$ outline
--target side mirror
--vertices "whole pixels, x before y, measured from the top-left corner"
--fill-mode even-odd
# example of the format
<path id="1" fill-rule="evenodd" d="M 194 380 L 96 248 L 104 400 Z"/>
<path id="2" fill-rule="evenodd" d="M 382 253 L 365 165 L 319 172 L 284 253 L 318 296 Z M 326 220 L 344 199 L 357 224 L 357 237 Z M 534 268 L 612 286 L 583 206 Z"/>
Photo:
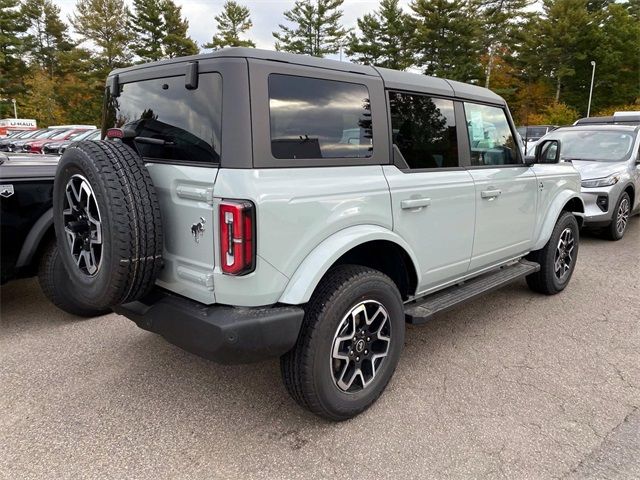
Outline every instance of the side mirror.
<path id="1" fill-rule="evenodd" d="M 551 164 L 560 162 L 560 157 L 561 145 L 559 140 L 546 140 L 541 142 L 536 146 L 535 155 L 535 163 L 546 164 Z"/>

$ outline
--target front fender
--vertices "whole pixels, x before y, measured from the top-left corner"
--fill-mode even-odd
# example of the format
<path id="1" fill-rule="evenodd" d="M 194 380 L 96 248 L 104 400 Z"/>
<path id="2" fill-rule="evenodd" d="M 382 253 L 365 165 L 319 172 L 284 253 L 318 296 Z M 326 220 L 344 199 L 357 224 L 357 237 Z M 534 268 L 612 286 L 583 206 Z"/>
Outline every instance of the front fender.
<path id="1" fill-rule="evenodd" d="M 557 195 L 551 204 L 538 231 L 532 250 L 538 250 L 544 247 L 549 240 L 556 223 L 562 211 L 569 201 L 575 198 L 579 200 L 582 205 L 582 212 L 571 212 L 578 216 L 582 216 L 584 211 L 584 204 L 580 196 L 576 192 L 564 190 Z"/>
<path id="2" fill-rule="evenodd" d="M 413 263 L 418 276 L 418 284 L 420 284 L 420 270 L 416 255 L 409 246 L 399 235 L 388 229 L 375 225 L 358 225 L 341 230 L 326 239 L 315 248 L 303 261 L 292 276 L 279 300 L 280 303 L 296 305 L 308 302 L 313 292 L 321 279 L 329 269 L 340 257 L 353 248 L 370 241 L 382 240 L 394 243 L 406 251 Z"/>

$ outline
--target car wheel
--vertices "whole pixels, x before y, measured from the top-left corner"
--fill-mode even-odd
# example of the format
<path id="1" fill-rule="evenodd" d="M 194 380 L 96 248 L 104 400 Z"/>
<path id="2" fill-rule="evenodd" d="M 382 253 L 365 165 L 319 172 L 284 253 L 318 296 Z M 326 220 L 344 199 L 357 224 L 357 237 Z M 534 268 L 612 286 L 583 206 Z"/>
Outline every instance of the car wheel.
<path id="1" fill-rule="evenodd" d="M 629 195 L 627 192 L 623 192 L 620 197 L 616 205 L 612 221 L 607 230 L 607 237 L 611 240 L 616 241 L 621 239 L 625 234 L 630 216 L 631 210 L 631 200 Z"/>
<path id="2" fill-rule="evenodd" d="M 54 183 L 53 204 L 55 229 L 60 248 L 60 255 L 74 287 L 99 310 L 136 300 L 147 294 L 153 286 L 162 265 L 162 230 L 159 204 L 153 184 L 141 157 L 132 149 L 124 144 L 111 141 L 82 141 L 74 144 L 66 150 L 59 163 Z"/>
<path id="3" fill-rule="evenodd" d="M 564 212 L 557 221 L 551 236 L 545 247 L 529 254 L 528 259 L 541 265 L 539 271 L 526 277 L 527 285 L 534 291 L 549 295 L 557 294 L 567 286 L 571 278 L 576 265 L 579 246 L 579 225 L 574 215 L 569 212 Z"/>
<path id="4" fill-rule="evenodd" d="M 390 278 L 378 271 L 366 267 L 351 265 L 341 265 L 329 271 L 320 283 L 310 301 L 305 308 L 305 315 L 297 343 L 293 349 L 281 358 L 281 370 L 285 386 L 293 398 L 303 407 L 317 415 L 335 421 L 345 420 L 354 417 L 371 406 L 385 389 L 396 368 L 404 342 L 405 326 L 403 303 L 397 287 Z"/>
<path id="5" fill-rule="evenodd" d="M 109 313 L 110 309 L 104 309 L 96 308 L 87 300 L 82 298 L 82 295 L 71 281 L 61 260 L 56 241 L 52 240 L 46 247 L 41 257 L 38 272 L 38 280 L 42 290 L 46 297 L 57 307 L 64 311 L 73 315 L 84 317 L 93 317 Z"/>

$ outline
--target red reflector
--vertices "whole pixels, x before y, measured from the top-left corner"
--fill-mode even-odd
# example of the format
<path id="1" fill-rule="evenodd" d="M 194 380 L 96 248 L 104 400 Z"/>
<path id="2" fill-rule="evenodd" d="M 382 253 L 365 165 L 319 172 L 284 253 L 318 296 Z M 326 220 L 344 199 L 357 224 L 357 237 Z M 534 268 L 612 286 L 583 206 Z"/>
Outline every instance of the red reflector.
<path id="1" fill-rule="evenodd" d="M 124 130 L 119 128 L 111 128 L 107 130 L 106 135 L 107 138 L 124 138 Z"/>
<path id="2" fill-rule="evenodd" d="M 219 210 L 221 259 L 221 268 L 223 273 L 231 275 L 243 275 L 255 270 L 255 245 L 254 240 L 255 218 L 255 209 L 251 202 L 243 200 L 225 200 L 220 203 Z"/>

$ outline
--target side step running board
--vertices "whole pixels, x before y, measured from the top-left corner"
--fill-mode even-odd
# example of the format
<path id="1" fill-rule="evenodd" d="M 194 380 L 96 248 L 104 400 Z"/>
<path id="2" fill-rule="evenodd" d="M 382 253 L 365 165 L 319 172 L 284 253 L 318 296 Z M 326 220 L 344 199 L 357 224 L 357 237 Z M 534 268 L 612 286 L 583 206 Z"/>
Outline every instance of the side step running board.
<path id="1" fill-rule="evenodd" d="M 489 273 L 429 295 L 423 298 L 405 305 L 406 322 L 413 324 L 423 324 L 436 314 L 446 311 L 458 305 L 474 299 L 487 292 L 501 288 L 517 280 L 540 270 L 539 264 L 525 260 L 521 260 L 511 265 L 505 266 L 496 271 Z"/>

